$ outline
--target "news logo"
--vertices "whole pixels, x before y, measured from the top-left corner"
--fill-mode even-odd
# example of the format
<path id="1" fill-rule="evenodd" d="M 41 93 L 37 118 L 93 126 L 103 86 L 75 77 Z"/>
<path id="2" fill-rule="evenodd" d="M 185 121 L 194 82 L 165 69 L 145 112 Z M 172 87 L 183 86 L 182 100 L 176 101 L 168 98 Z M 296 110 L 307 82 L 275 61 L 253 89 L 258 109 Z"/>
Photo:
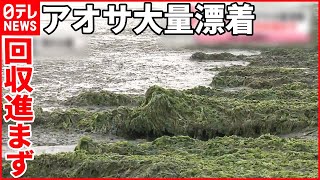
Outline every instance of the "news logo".
<path id="1" fill-rule="evenodd" d="M 1 10 L 0 21 L 1 25 L 0 26 L 0 34 L 5 35 L 40 35 L 40 1 L 14 0 L 16 1 L 2 0 L 0 3 Z"/>

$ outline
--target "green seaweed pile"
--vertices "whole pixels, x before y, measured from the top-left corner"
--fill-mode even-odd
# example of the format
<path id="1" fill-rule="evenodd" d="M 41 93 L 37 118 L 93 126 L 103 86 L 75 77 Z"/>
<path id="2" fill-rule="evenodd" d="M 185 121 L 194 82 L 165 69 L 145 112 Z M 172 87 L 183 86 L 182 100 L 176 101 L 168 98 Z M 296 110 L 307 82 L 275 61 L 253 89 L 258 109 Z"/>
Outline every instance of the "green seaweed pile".
<path id="1" fill-rule="evenodd" d="M 207 139 L 219 136 L 231 135 L 250 136 L 257 136 L 267 133 L 276 134 L 287 133 L 312 126 L 317 126 L 317 102 L 307 102 L 280 100 L 273 99 L 269 100 L 254 100 L 220 97 L 216 96 L 210 97 L 184 93 L 181 91 L 153 86 L 146 93 L 145 99 L 144 103 L 137 107 L 129 107 L 121 106 L 115 109 L 111 110 L 96 112 L 90 112 L 85 110 L 73 109 L 66 111 L 55 111 L 50 113 L 42 112 L 36 116 L 36 122 L 40 123 L 46 121 L 44 124 L 65 129 L 71 129 L 78 128 L 98 132 L 111 134 L 129 138 L 153 138 L 165 135 L 187 135 L 194 138 Z"/>
<path id="2" fill-rule="evenodd" d="M 95 121 L 95 126 L 101 129 L 105 132 L 115 131 L 115 135 L 131 137 L 158 137 L 164 135 L 187 135 L 191 137 L 202 139 L 207 139 L 218 136 L 232 135 L 251 136 L 255 136 L 267 133 L 277 134 L 290 132 L 311 126 L 317 126 L 317 102 L 293 102 L 277 100 L 266 100 L 262 101 L 250 100 L 240 100 L 231 98 L 217 97 L 207 97 L 195 95 L 191 95 L 175 90 L 169 90 L 154 86 L 149 89 L 146 94 L 146 101 L 142 106 L 135 108 L 121 108 L 99 115 Z"/>
<path id="3" fill-rule="evenodd" d="M 210 86 L 217 87 L 248 87 L 256 89 L 268 89 L 274 87 L 278 87 L 283 85 L 296 83 L 300 83 L 308 88 L 313 88 L 313 89 L 317 88 L 317 74 L 315 70 L 280 67 L 272 67 L 274 68 L 266 67 L 262 67 L 251 66 L 247 67 L 234 67 L 224 70 L 215 77 L 212 82 Z"/>
<path id="4" fill-rule="evenodd" d="M 313 48 L 314 49 L 275 49 L 261 52 L 261 55 L 257 55 L 252 57 L 247 57 L 246 61 L 250 62 L 249 67 L 237 66 L 222 69 L 218 75 L 214 77 L 211 86 L 218 88 L 223 88 L 228 87 L 232 88 L 237 87 L 247 87 L 255 89 L 268 89 L 272 88 L 297 84 L 310 89 L 317 89 L 318 74 L 317 72 L 318 54 L 317 49 Z"/>
<path id="5" fill-rule="evenodd" d="M 284 85 L 279 87 L 267 89 L 249 89 L 245 88 L 241 89 L 241 88 L 237 89 L 228 91 L 222 89 L 218 89 L 207 87 L 200 86 L 195 88 L 189 89 L 184 91 L 185 93 L 197 95 L 201 96 L 218 97 L 222 97 L 235 98 L 241 100 L 277 100 L 288 101 L 313 102 L 317 102 L 318 98 L 318 89 L 307 89 L 307 87 L 300 83 L 293 83 L 295 84 Z"/>
<path id="6" fill-rule="evenodd" d="M 296 139 L 285 139 L 268 135 L 264 135 L 257 138 L 243 138 L 235 136 L 214 138 L 207 141 L 203 141 L 184 136 L 179 136 L 173 137 L 163 136 L 151 142 L 141 143 L 135 143 L 126 141 L 104 144 L 95 142 L 91 139 L 87 137 L 82 138 L 78 144 L 75 152 L 52 155 L 47 154 L 38 156 L 35 160 L 28 163 L 28 170 L 23 177 L 316 177 L 318 172 L 317 167 L 317 158 L 318 158 L 316 141 Z M 8 163 L 3 166 L 4 177 L 9 177 L 10 166 Z"/>

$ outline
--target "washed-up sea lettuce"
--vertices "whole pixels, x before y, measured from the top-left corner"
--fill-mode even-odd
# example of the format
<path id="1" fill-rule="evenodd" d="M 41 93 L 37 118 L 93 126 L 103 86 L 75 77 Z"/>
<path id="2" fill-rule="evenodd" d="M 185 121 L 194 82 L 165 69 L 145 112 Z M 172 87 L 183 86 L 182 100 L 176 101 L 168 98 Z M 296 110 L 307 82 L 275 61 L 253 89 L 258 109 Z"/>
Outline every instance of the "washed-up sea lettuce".
<path id="1" fill-rule="evenodd" d="M 78 128 L 98 132 L 111 134 L 129 138 L 153 138 L 165 135 L 187 135 L 191 137 L 202 139 L 207 139 L 218 136 L 230 135 L 251 136 L 256 136 L 267 133 L 275 134 L 286 133 L 312 126 L 317 126 L 317 102 L 292 101 L 282 100 L 252 100 L 221 97 L 212 97 L 189 94 L 182 91 L 170 89 L 166 89 L 156 86 L 152 86 L 146 93 L 145 100 L 139 107 L 126 107 L 122 106 L 112 110 L 97 112 L 91 112 L 77 109 L 73 109 L 66 111 L 56 111 L 49 113 L 44 112 L 36 116 L 38 124 L 44 121 L 51 126 L 67 129 Z"/>
<path id="2" fill-rule="evenodd" d="M 310 88 L 317 89 L 317 72 L 313 70 L 300 68 L 294 68 L 276 67 L 272 68 L 268 67 L 258 67 L 254 66 L 244 67 L 235 66 L 237 67 L 232 67 L 221 70 L 219 74 L 213 78 L 211 86 L 216 87 L 248 87 L 256 89 L 266 89 L 278 87 L 287 84 L 300 83 L 305 84 L 306 88 Z"/>
<path id="3" fill-rule="evenodd" d="M 317 177 L 318 169 L 317 144 L 317 140 L 285 139 L 268 135 L 264 135 L 257 138 L 243 138 L 235 136 L 214 138 L 207 141 L 203 141 L 183 136 L 172 137 L 164 136 L 157 139 L 151 142 L 139 143 L 124 141 L 106 144 L 102 143 L 98 143 L 87 137 L 80 140 L 75 152 L 63 153 L 52 155 L 47 154 L 38 156 L 32 161 L 28 162 L 28 170 L 23 177 Z M 3 167 L 3 171 L 4 177 L 9 177 L 10 164 L 6 161 Z"/>

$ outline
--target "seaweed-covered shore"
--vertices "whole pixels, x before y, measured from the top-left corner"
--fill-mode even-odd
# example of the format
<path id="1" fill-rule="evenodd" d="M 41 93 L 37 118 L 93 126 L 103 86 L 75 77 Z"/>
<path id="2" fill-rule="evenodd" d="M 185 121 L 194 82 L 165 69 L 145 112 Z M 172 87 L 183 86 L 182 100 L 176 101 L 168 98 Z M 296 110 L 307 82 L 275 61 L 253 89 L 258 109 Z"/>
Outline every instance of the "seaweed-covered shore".
<path id="1" fill-rule="evenodd" d="M 206 141 L 202 141 L 183 136 L 177 136 L 173 137 L 163 136 L 151 142 L 137 144 L 124 141 L 111 144 L 103 144 L 94 142 L 92 139 L 85 137 L 80 140 L 75 152 L 71 153 L 62 153 L 55 155 L 42 155 L 38 157 L 28 166 L 28 170 L 25 176 L 32 177 L 142 177 L 317 177 L 317 146 L 316 141 L 309 140 L 289 139 L 284 139 L 269 135 L 265 135 L 258 138 L 243 138 L 234 136 L 217 138 Z M 9 169 L 9 165 L 5 164 L 3 173 L 7 174 Z"/>
<path id="2" fill-rule="evenodd" d="M 115 143 L 97 142 L 89 138 L 82 138 L 79 142 L 75 152 L 36 156 L 34 161 L 28 162 L 28 170 L 24 177 L 316 177 L 318 172 L 317 147 L 317 139 L 287 138 L 280 138 L 279 136 L 309 129 L 317 129 L 317 121 L 318 95 L 317 97 L 318 79 L 317 74 L 318 56 L 317 47 L 307 49 L 271 49 L 263 50 L 260 55 L 246 56 L 239 57 L 225 53 L 216 55 L 203 54 L 197 53 L 190 59 L 203 61 L 218 60 L 233 60 L 240 58 L 244 61 L 250 62 L 249 66 L 236 66 L 219 69 L 219 74 L 214 77 L 209 87 L 196 87 L 192 89 L 184 90 L 167 89 L 157 86 L 150 87 L 144 96 L 135 96 L 116 94 L 109 92 L 85 92 L 64 102 L 70 109 L 47 112 L 39 108 L 36 112 L 36 119 L 33 126 L 50 129 L 59 129 L 63 131 L 70 132 L 77 130 L 89 133 L 107 134 L 129 139 L 146 139 L 152 142 L 135 143 L 120 141 Z M 10 165 L 4 161 L 3 172 L 5 177 L 9 175 Z M 92 111 L 88 106 L 97 108 Z"/>

